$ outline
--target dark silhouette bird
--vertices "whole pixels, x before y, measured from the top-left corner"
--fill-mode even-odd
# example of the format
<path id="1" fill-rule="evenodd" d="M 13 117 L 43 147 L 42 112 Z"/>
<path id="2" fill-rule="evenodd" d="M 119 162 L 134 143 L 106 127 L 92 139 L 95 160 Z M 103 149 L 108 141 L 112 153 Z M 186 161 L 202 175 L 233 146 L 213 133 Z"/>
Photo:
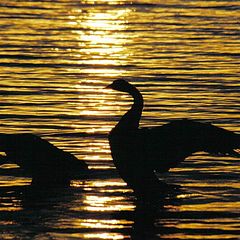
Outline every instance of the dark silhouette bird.
<path id="1" fill-rule="evenodd" d="M 47 187 L 53 185 L 69 185 L 71 178 L 77 175 L 86 174 L 88 170 L 87 164 L 83 161 L 78 160 L 75 156 L 68 152 L 62 150 L 58 148 L 52 144 L 36 135 L 27 133 L 23 133 L 19 134 L 0 134 L 0 152 L 6 153 L 0 157 L 1 164 L 9 162 L 14 163 L 20 166 L 28 175 L 32 177 L 32 185 L 43 185 Z"/>
<path id="2" fill-rule="evenodd" d="M 184 119 L 182 120 L 175 120 L 161 126 L 150 128 L 139 128 L 139 123 L 143 108 L 143 97 L 136 87 L 124 80 L 120 79 L 115 81 L 107 87 L 111 89 L 130 94 L 134 100 L 132 107 L 125 114 L 111 131 L 109 135 L 109 140 L 113 161 L 120 175 L 131 188 L 137 193 L 141 193 L 151 187 L 155 186 L 159 186 L 159 179 L 155 176 L 155 171 L 162 172 L 166 172 L 171 168 L 175 167 L 187 157 L 196 152 L 202 151 L 214 154 L 232 155 L 240 158 L 240 154 L 236 150 L 240 148 L 240 135 L 235 133 L 212 125 L 208 123 L 201 123 L 196 121 Z M 164 183 L 160 183 L 161 188 Z"/>

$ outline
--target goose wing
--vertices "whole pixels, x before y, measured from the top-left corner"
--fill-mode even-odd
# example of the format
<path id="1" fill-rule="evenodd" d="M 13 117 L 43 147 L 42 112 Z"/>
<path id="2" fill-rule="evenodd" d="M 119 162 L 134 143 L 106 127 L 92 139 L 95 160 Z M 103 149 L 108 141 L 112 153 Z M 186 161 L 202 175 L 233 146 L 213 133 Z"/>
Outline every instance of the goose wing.
<path id="1" fill-rule="evenodd" d="M 227 154 L 234 155 L 240 158 L 240 154 L 235 150 L 240 148 L 240 135 L 230 131 L 212 125 L 208 123 L 202 123 L 189 120 L 176 120 L 164 125 L 160 127 L 139 129 L 141 136 L 144 142 L 146 157 L 154 169 L 164 172 L 175 166 L 189 156 L 195 152 L 203 151 L 212 154 Z"/>
<path id="2" fill-rule="evenodd" d="M 15 163 L 29 171 L 41 171 L 41 169 L 45 169 L 45 170 L 54 168 L 58 169 L 62 168 L 70 171 L 73 170 L 86 170 L 87 166 L 85 162 L 79 160 L 73 155 L 58 148 L 46 140 L 41 138 L 36 135 L 28 133 L 21 133 L 19 134 L 0 134 L 0 151 L 5 152 L 5 160 L 11 162 Z"/>

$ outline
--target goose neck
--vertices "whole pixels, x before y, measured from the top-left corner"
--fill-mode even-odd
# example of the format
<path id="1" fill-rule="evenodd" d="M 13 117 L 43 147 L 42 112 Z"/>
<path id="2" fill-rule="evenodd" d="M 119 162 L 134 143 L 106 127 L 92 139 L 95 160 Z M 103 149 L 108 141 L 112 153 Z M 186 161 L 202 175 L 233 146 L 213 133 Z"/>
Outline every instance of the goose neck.
<path id="1" fill-rule="evenodd" d="M 143 98 L 140 92 L 135 88 L 134 88 L 128 93 L 133 97 L 134 101 L 134 102 L 132 106 L 123 116 L 117 125 L 115 126 L 114 131 L 118 131 L 118 130 L 126 132 L 124 131 L 129 130 L 134 130 L 138 129 L 141 116 L 143 107 Z"/>
<path id="2" fill-rule="evenodd" d="M 133 88 L 129 93 L 133 98 L 134 99 L 134 103 L 133 106 L 136 107 L 140 108 L 141 110 L 143 107 L 143 98 L 141 93 L 135 88 Z"/>

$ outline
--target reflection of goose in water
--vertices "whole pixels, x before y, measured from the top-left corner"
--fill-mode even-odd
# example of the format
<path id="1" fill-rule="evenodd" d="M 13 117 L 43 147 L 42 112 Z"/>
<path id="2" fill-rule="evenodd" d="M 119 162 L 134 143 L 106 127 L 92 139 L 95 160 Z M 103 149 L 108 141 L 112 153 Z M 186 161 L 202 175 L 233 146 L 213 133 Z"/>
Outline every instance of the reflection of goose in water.
<path id="1" fill-rule="evenodd" d="M 214 154 L 228 154 L 238 157 L 240 156 L 235 150 L 240 147 L 240 135 L 212 125 L 207 123 L 202 123 L 189 120 L 176 120 L 162 126 L 150 128 L 139 128 L 139 123 L 143 107 L 143 99 L 141 93 L 131 84 L 124 80 L 116 80 L 106 88 L 128 93 L 133 97 L 134 102 L 131 108 L 121 119 L 118 123 L 111 131 L 109 135 L 109 140 L 114 163 L 118 170 L 120 175 L 136 193 L 141 192 L 152 186 L 158 186 L 159 182 L 154 173 L 155 170 L 161 172 L 166 172 L 171 168 L 175 167 L 187 157 L 196 152 L 203 151 Z"/>
<path id="2" fill-rule="evenodd" d="M 32 177 L 32 184 L 49 186 L 50 185 L 69 185 L 71 177 L 77 174 L 80 175 L 81 173 L 86 174 L 88 168 L 87 164 L 83 161 L 78 160 L 75 156 L 58 148 L 52 144 L 45 140 L 35 135 L 27 133 L 21 134 L 0 134 L 0 151 L 6 153 L 0 157 L 0 164 L 10 162 L 15 163 L 25 170 L 24 171 Z"/>

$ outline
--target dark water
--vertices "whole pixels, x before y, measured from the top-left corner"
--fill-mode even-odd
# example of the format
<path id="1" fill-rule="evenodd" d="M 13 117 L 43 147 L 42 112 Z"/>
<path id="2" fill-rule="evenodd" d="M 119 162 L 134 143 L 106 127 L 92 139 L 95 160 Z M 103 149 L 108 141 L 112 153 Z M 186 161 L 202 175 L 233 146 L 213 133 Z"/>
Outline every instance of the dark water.
<path id="1" fill-rule="evenodd" d="M 61 148 L 73 153 L 80 159 L 85 160 L 95 172 L 88 180 L 73 180 L 69 189 L 33 189 L 29 186 L 30 180 L 14 165 L 2 165 L 0 169 L 0 219 L 1 239 L 240 239 L 240 205 L 239 160 L 228 157 L 211 157 L 203 153 L 199 153 L 189 158 L 186 162 L 162 177 L 167 183 L 179 186 L 178 190 L 169 188 L 169 195 L 160 197 L 154 204 L 144 204 L 135 200 L 132 192 L 118 176 L 112 162 L 106 135 L 132 103 L 129 97 L 115 92 L 110 92 L 103 88 L 116 78 L 124 77 L 136 85 L 142 91 L 145 101 L 145 106 L 141 126 L 155 126 L 165 123 L 170 119 L 189 118 L 212 122 L 217 125 L 240 133 L 240 105 L 239 56 L 240 45 L 239 34 L 239 1 L 146 1 L 142 0 L 136 1 L 76 1 L 70 0 L 48 1 L 0 0 L 0 133 L 30 132 L 38 134 Z"/>

